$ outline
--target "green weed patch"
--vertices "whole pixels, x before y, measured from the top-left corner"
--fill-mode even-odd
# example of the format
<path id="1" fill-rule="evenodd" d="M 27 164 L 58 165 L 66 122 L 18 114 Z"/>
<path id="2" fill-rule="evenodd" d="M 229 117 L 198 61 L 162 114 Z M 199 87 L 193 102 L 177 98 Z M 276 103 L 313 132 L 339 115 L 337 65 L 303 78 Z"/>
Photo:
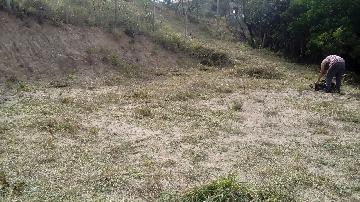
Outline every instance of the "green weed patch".
<path id="1" fill-rule="evenodd" d="M 198 187 L 184 193 L 178 194 L 162 194 L 160 201 L 196 202 L 213 201 L 225 202 L 226 201 L 282 201 L 294 201 L 291 197 L 280 194 L 270 188 L 259 188 L 236 182 L 233 177 L 228 177 L 212 182 L 209 184 L 202 187 Z"/>

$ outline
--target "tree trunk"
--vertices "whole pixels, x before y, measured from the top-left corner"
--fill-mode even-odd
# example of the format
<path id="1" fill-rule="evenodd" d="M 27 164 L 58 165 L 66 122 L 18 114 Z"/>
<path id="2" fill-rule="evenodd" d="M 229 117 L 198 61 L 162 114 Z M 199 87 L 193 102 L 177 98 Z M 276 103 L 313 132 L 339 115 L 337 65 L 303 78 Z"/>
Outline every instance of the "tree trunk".
<path id="1" fill-rule="evenodd" d="M 246 22 L 245 17 L 245 11 L 246 7 L 245 0 L 242 0 L 242 9 L 239 9 L 239 13 L 238 18 L 239 24 L 241 28 L 244 32 L 245 37 L 249 44 L 253 47 L 254 47 L 254 41 L 249 28 Z"/>
<path id="2" fill-rule="evenodd" d="M 114 5 L 115 8 L 114 13 L 114 31 L 117 27 L 118 15 L 118 0 L 115 0 Z"/>
<path id="3" fill-rule="evenodd" d="M 254 47 L 253 37 L 252 36 L 249 29 L 247 24 L 245 22 L 243 18 L 244 17 L 239 16 L 241 17 L 238 17 L 238 20 L 240 27 L 243 31 L 246 39 L 251 46 Z"/>
<path id="4" fill-rule="evenodd" d="M 69 15 L 70 11 L 69 13 L 70 9 L 70 2 L 71 1 L 68 0 L 64 1 L 65 5 L 64 4 L 65 14 L 65 23 L 68 24 L 69 24 L 70 20 L 69 17 L 70 19 L 70 13 Z"/>
<path id="5" fill-rule="evenodd" d="M 267 37 L 266 33 L 264 33 L 262 41 L 262 46 L 261 44 L 262 48 L 265 48 L 266 44 L 266 41 Z"/>
<path id="6" fill-rule="evenodd" d="M 155 0 L 153 0 L 153 14 L 152 25 L 153 33 L 155 30 L 155 22 L 156 8 L 156 4 Z"/>
<path id="7" fill-rule="evenodd" d="M 6 6 L 7 10 L 11 13 L 12 12 L 11 1 L 12 0 L 6 0 Z"/>
<path id="8" fill-rule="evenodd" d="M 188 35 L 188 6 L 186 3 L 186 9 L 184 6 L 185 18 L 185 37 L 189 36 Z M 187 4 L 187 1 L 186 2 Z"/>

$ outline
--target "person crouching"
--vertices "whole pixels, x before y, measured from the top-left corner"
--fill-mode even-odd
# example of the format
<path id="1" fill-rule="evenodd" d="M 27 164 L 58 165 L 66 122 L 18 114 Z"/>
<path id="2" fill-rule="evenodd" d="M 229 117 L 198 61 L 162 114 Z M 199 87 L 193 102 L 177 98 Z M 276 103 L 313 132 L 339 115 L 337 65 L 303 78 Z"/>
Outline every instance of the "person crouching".
<path id="1" fill-rule="evenodd" d="M 338 93 L 340 93 L 341 84 L 343 76 L 345 72 L 345 61 L 342 57 L 335 55 L 329 55 L 331 56 L 327 56 L 323 61 L 322 60 L 320 73 L 317 82 L 314 84 L 318 84 L 324 75 L 326 74 L 326 85 L 325 92 L 329 93 L 332 91 L 331 88 L 332 81 L 335 76 L 336 80 L 336 83 L 335 88 Z"/>

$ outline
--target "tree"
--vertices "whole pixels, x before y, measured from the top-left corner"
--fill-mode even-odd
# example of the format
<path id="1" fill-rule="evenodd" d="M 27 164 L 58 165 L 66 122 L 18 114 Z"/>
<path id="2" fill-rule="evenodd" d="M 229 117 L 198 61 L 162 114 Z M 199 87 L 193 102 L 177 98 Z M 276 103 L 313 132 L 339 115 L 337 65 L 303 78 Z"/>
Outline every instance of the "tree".
<path id="1" fill-rule="evenodd" d="M 6 7 L 9 12 L 12 12 L 11 1 L 12 0 L 6 0 Z"/>
<path id="2" fill-rule="evenodd" d="M 358 67 L 360 64 L 360 0 L 269 0 L 265 1 L 261 0 L 236 0 L 235 2 L 239 8 L 239 22 L 241 29 L 235 29 L 247 37 L 247 39 L 251 38 L 255 47 L 268 47 L 276 51 L 281 51 L 291 57 L 296 58 L 301 61 L 318 62 L 325 56 L 331 54 L 336 54 L 345 58 L 347 62 L 348 66 Z M 360 71 L 360 67 L 356 70 Z"/>
<path id="3" fill-rule="evenodd" d="M 155 0 L 153 0 L 153 13 L 152 18 L 153 16 L 152 23 L 152 28 L 154 32 L 155 30 L 155 22 L 156 18 L 155 20 L 156 8 L 156 4 Z"/>
<path id="4" fill-rule="evenodd" d="M 212 11 L 216 14 L 214 15 L 221 16 L 228 16 L 230 12 L 230 4 L 231 0 L 213 0 L 212 7 L 211 6 Z"/>
<path id="5" fill-rule="evenodd" d="M 312 61 L 316 61 L 329 54 L 337 54 L 346 58 L 349 64 L 360 64 L 360 32 L 358 27 L 360 23 L 360 16 L 359 12 L 360 6 L 360 0 L 306 0 L 300 1 L 293 1 L 286 13 L 289 34 L 290 38 L 293 43 L 299 40 L 302 42 L 296 49 L 303 49 L 303 55 Z"/>

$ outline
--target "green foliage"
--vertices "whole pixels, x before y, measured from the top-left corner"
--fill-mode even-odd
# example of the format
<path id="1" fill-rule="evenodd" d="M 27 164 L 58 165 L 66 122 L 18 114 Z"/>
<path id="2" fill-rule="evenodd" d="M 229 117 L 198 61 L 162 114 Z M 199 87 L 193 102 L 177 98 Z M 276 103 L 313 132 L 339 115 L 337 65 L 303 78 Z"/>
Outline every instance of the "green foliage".
<path id="1" fill-rule="evenodd" d="M 339 55 L 345 58 L 348 67 L 359 70 L 360 58 L 360 29 L 358 25 L 360 24 L 360 0 L 271 0 L 267 1 L 259 0 L 234 0 L 235 4 L 241 9 L 239 15 L 244 14 L 244 19 L 246 24 L 249 28 L 253 42 L 256 47 L 267 47 L 275 51 L 282 51 L 287 55 L 303 61 L 319 62 L 324 57 L 330 54 L 334 54 Z M 235 29 L 238 35 L 245 37 L 242 29 Z M 235 23 L 233 27 L 239 26 Z"/>
<path id="2" fill-rule="evenodd" d="M 189 202 L 193 202 L 216 201 L 220 202 L 233 201 L 294 201 L 289 197 L 278 193 L 274 190 L 267 188 L 259 189 L 245 184 L 239 183 L 232 177 L 228 177 L 213 182 L 209 184 L 202 187 L 199 187 L 180 195 L 178 194 L 172 194 L 166 193 L 162 195 L 160 201 L 168 201 Z"/>
<path id="3" fill-rule="evenodd" d="M 360 15 L 358 11 L 360 8 L 360 1 L 338 0 L 304 0 L 300 1 L 293 1 L 289 8 L 284 15 L 286 22 L 288 25 L 288 32 L 290 36 L 290 43 L 303 42 L 302 44 L 298 44 L 292 54 L 303 54 L 304 57 L 316 62 L 326 55 L 335 54 L 345 57 L 349 66 L 354 66 L 360 64 L 360 31 L 358 27 L 360 20 Z"/>
<path id="4" fill-rule="evenodd" d="M 342 55 L 349 59 L 351 63 L 355 63 L 360 64 L 358 48 L 360 45 L 359 31 L 357 27 L 360 15 L 355 10 L 360 10 L 360 1 L 338 0 L 323 0 L 319 1 L 311 0 L 305 1 L 294 1 L 291 5 L 286 14 L 288 16 L 295 16 L 289 19 L 288 26 L 289 33 L 293 40 L 300 40 L 305 42 L 303 45 L 305 56 L 311 59 L 318 59 L 324 55 L 333 54 Z M 299 10 L 303 11 L 300 13 L 293 12 Z"/>

